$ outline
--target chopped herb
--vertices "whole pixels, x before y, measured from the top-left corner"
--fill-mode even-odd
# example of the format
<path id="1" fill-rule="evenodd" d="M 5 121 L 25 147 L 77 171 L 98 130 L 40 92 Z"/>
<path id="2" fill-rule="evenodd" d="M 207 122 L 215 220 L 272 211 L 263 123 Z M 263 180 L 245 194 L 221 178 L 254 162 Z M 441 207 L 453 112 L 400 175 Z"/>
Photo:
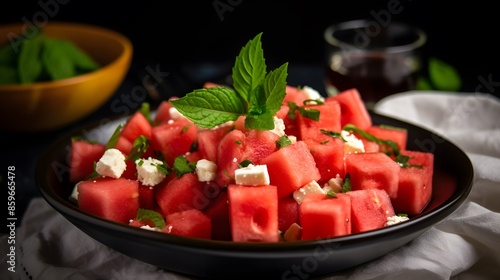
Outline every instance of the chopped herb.
<path id="1" fill-rule="evenodd" d="M 187 125 L 183 127 L 181 131 L 181 134 L 185 133 L 186 132 L 187 132 L 190 127 L 190 125 Z"/>
<path id="2" fill-rule="evenodd" d="M 352 187 L 351 189 L 350 175 L 351 174 L 347 173 L 344 180 L 343 181 L 342 188 L 342 192 L 345 193 L 351 191 Z"/>
<path id="3" fill-rule="evenodd" d="M 324 129 L 320 129 L 320 132 L 324 134 L 333 138 L 338 138 L 342 140 L 344 142 L 348 142 L 342 137 L 341 133 L 332 131 L 329 131 Z"/>
<path id="4" fill-rule="evenodd" d="M 127 160 L 129 159 L 133 161 L 134 162 L 138 159 L 139 159 L 142 154 L 146 151 L 149 146 L 150 142 L 148 138 L 143 135 L 141 135 L 134 140 L 132 149 L 130 153 L 127 158 Z"/>
<path id="5" fill-rule="evenodd" d="M 279 149 L 283 148 L 292 144 L 292 143 L 288 136 L 286 135 L 284 135 L 280 137 L 276 142 L 278 149 Z"/>
<path id="6" fill-rule="evenodd" d="M 157 169 L 160 172 L 166 175 L 169 175 L 171 171 L 170 167 L 166 163 L 162 161 L 162 163 L 160 164 L 154 164 L 154 165 Z"/>
<path id="7" fill-rule="evenodd" d="M 336 193 L 332 190 L 328 190 L 328 192 L 326 194 L 328 197 L 335 198 L 337 197 Z"/>
<path id="8" fill-rule="evenodd" d="M 136 219 L 143 222 L 148 221 L 152 221 L 155 227 L 160 229 L 164 228 L 166 224 L 164 219 L 162 215 L 158 212 L 149 209 L 139 208 L 136 217 Z"/>
<path id="9" fill-rule="evenodd" d="M 144 160 L 142 159 L 141 158 L 137 164 L 138 166 L 142 166 L 144 164 Z"/>
<path id="10" fill-rule="evenodd" d="M 174 160 L 174 166 L 173 168 L 176 173 L 176 176 L 179 178 L 183 175 L 187 173 L 191 173 L 195 171 L 196 165 L 196 163 L 190 162 L 183 156 L 177 156 Z"/>
<path id="11" fill-rule="evenodd" d="M 423 168 L 423 166 L 422 165 L 414 164 L 408 164 L 408 162 L 410 159 L 410 157 L 406 155 L 401 155 L 400 153 L 395 159 L 395 160 L 401 167 L 405 168 L 409 168 L 413 167 L 418 168 Z"/>
<path id="12" fill-rule="evenodd" d="M 122 127 L 121 123 L 120 125 L 117 126 L 114 131 L 110 138 L 109 137 L 108 141 L 105 146 L 106 148 L 107 149 L 114 148 L 116 145 L 118 141 Z"/>
<path id="13" fill-rule="evenodd" d="M 319 143 L 322 145 L 324 145 L 330 142 L 330 140 L 326 140 Z"/>
<path id="14" fill-rule="evenodd" d="M 398 213 L 397 216 L 402 217 L 408 217 L 408 214 L 404 213 Z"/>
<path id="15" fill-rule="evenodd" d="M 140 107 L 139 112 L 147 119 L 149 123 L 153 125 L 154 123 L 154 121 L 151 116 L 150 111 L 150 104 L 146 102 L 143 102 Z"/>
<path id="16" fill-rule="evenodd" d="M 248 166 L 252 164 L 253 164 L 253 162 L 247 159 L 245 160 L 244 160 L 238 164 L 239 169 L 240 168 L 243 168 Z"/>
<path id="17" fill-rule="evenodd" d="M 315 121 L 319 121 L 320 113 L 320 111 L 316 109 L 308 108 L 304 106 L 299 106 L 295 103 L 290 101 L 288 103 L 289 108 L 288 115 L 290 119 L 294 120 L 296 116 L 296 111 L 298 111 L 303 117 L 311 119 Z"/>
<path id="18" fill-rule="evenodd" d="M 233 142 L 237 145 L 241 145 L 243 143 L 241 141 L 237 140 Z"/>

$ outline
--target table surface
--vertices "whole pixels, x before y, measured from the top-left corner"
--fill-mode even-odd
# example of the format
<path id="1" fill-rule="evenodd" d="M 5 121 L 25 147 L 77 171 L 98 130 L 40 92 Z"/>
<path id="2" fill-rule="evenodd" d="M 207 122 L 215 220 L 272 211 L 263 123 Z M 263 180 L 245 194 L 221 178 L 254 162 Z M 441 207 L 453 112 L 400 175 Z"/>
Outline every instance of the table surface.
<path id="1" fill-rule="evenodd" d="M 7 145 L 2 154 L 1 158 L 3 171 L 2 176 L 6 175 L 7 166 L 16 166 L 16 217 L 18 221 L 17 225 L 21 224 L 22 218 L 28 204 L 31 199 L 40 195 L 34 176 L 38 157 L 55 139 L 68 133 L 72 130 L 94 121 L 107 117 L 113 116 L 111 103 L 117 99 L 123 100 L 133 94 L 148 87 L 142 84 L 144 75 L 151 75 L 156 69 L 157 87 L 141 100 L 135 99 L 136 102 L 128 102 L 130 113 L 139 108 L 141 102 L 149 102 L 153 108 L 162 100 L 172 96 L 180 96 L 200 86 L 206 81 L 223 82 L 227 79 L 231 64 L 223 63 L 206 63 L 199 65 L 185 65 L 178 69 L 169 71 L 159 70 L 154 62 L 141 62 L 133 61 L 130 70 L 123 83 L 118 89 L 113 97 L 98 110 L 85 118 L 69 126 L 54 131 L 33 133 L 16 133 L 0 131 L 0 135 L 3 139 L 7 139 Z M 288 85 L 297 86 L 303 86 L 307 85 L 318 90 L 321 94 L 325 94 L 323 83 L 323 69 L 319 64 L 305 64 L 289 65 Z M 1 228 L 1 233 L 7 233 L 8 228 Z"/>

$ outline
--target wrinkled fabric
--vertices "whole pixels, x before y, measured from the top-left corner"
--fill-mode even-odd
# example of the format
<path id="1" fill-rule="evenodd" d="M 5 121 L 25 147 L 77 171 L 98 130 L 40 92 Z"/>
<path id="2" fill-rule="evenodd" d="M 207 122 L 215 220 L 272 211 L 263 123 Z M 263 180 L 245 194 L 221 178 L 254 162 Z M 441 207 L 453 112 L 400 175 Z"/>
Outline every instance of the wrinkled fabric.
<path id="1" fill-rule="evenodd" d="M 373 261 L 325 278 L 330 280 L 351 279 L 384 279 L 427 280 L 454 279 L 481 280 L 500 279 L 500 121 L 500 101 L 492 96 L 478 93 L 409 92 L 389 96 L 374 107 L 376 112 L 420 126 L 443 136 L 463 149 L 472 161 L 475 173 L 472 190 L 463 204 L 453 213 L 408 244 Z M 2 279 L 69 279 L 73 280 L 102 279 L 189 279 L 126 256 L 105 246 L 86 235 L 49 206 L 42 198 L 36 198 L 31 201 L 16 237 L 18 241 L 18 274 L 9 273 L 4 277 L 6 268 L 2 268 Z M 6 236 L 1 239 L 2 252 L 7 250 Z M 1 267 L 5 266 L 6 257 L 3 253 Z"/>

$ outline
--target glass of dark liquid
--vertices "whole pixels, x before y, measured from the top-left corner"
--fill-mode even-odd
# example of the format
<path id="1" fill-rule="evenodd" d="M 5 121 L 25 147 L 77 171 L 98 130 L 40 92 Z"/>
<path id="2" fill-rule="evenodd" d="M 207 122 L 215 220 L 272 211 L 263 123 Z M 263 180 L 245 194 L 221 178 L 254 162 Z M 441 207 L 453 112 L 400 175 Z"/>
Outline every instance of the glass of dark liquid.
<path id="1" fill-rule="evenodd" d="M 359 91 L 368 110 L 372 109 L 375 103 L 386 96 L 396 93 L 414 90 L 421 70 L 422 60 L 422 51 L 427 39 L 425 32 L 417 27 L 399 22 L 392 22 L 381 24 L 374 20 L 355 20 L 331 25 L 324 31 L 324 38 L 326 42 L 326 90 L 329 96 L 348 89 L 355 88 Z"/>

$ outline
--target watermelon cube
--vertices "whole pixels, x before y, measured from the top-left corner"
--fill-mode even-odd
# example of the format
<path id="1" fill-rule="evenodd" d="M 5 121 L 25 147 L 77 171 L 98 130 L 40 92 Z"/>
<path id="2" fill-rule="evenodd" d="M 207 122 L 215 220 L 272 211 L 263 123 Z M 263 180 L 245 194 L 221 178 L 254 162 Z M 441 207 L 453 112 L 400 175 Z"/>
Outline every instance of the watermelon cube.
<path id="1" fill-rule="evenodd" d="M 159 151 L 163 157 L 163 159 L 169 166 L 173 166 L 174 161 L 177 156 L 183 155 L 189 152 L 197 137 L 197 128 L 193 123 L 185 119 L 182 119 L 174 122 L 163 124 L 153 127 L 152 132 L 151 144 L 153 149 Z"/>
<path id="2" fill-rule="evenodd" d="M 211 222 L 210 218 L 201 211 L 197 209 L 190 209 L 170 214 L 165 217 L 166 223 L 165 227 L 162 230 L 162 232 L 195 238 L 211 239 Z"/>
<path id="3" fill-rule="evenodd" d="M 374 125 L 366 129 L 366 133 L 367 132 L 380 139 L 393 141 L 398 147 L 401 151 L 406 149 L 407 141 L 407 135 L 408 133 L 406 129 L 394 127 L 377 125 Z M 388 151 L 393 151 L 386 145 L 379 145 L 379 151 L 383 152 Z"/>
<path id="4" fill-rule="evenodd" d="M 217 162 L 218 147 L 221 140 L 231 129 L 231 126 L 224 126 L 212 129 L 208 129 L 199 131 L 197 136 L 198 146 L 198 152 L 200 153 L 200 157 L 208 160 L 213 162 Z"/>
<path id="5" fill-rule="evenodd" d="M 298 136 L 300 140 L 305 140 L 309 139 L 321 142 L 328 140 L 330 137 L 321 132 L 321 129 L 328 131 L 340 132 L 341 128 L 341 109 L 339 103 L 335 101 L 331 101 L 318 105 L 306 105 L 305 108 L 310 109 L 318 110 L 320 113 L 318 121 L 303 116 L 297 111 L 296 118 L 296 122 L 298 130 L 299 135 Z"/>
<path id="6" fill-rule="evenodd" d="M 324 142 L 319 142 L 312 140 L 305 140 L 316 163 L 316 165 L 322 177 L 317 181 L 320 184 L 326 183 L 329 179 L 334 178 L 338 175 L 338 176 L 343 178 L 345 174 L 344 165 L 344 142 L 338 138 L 331 138 Z"/>
<path id="7" fill-rule="evenodd" d="M 351 234 L 351 197 L 343 193 L 339 193 L 334 197 L 329 197 L 323 194 L 315 193 L 306 195 L 299 208 L 300 218 L 300 224 L 302 227 L 302 240 L 312 240 L 329 238 Z"/>
<path id="8" fill-rule="evenodd" d="M 370 189 L 383 189 L 388 193 L 391 199 L 395 199 L 398 194 L 398 185 L 400 165 L 389 156 L 380 152 L 375 153 L 353 153 L 345 155 L 345 173 L 350 174 L 351 190 Z"/>
<path id="9" fill-rule="evenodd" d="M 293 223 L 300 224 L 299 215 L 299 205 L 295 199 L 291 196 L 288 196 L 278 200 L 278 227 L 281 232 L 286 232 Z"/>
<path id="10" fill-rule="evenodd" d="M 351 211 L 352 233 L 356 233 L 378 229 L 384 227 L 388 217 L 394 216 L 395 214 L 390 198 L 385 190 L 377 189 L 368 189 L 364 190 L 356 190 L 345 193 L 351 197 Z"/>
<path id="11" fill-rule="evenodd" d="M 268 156 L 262 159 L 260 163 L 267 165 L 270 180 L 270 184 L 278 187 L 278 196 L 280 199 L 290 195 L 296 190 L 308 183 L 312 181 L 317 181 L 322 177 L 316 165 L 314 158 L 307 145 L 304 141 L 298 141 L 276 151 Z"/>
<path id="12" fill-rule="evenodd" d="M 277 190 L 276 186 L 271 185 L 251 186 L 247 186 L 231 184 L 228 188 L 229 211 L 232 236 L 232 240 L 236 242 L 276 242 L 279 240 L 278 217 L 278 203 Z"/>
<path id="13" fill-rule="evenodd" d="M 392 201 L 395 211 L 398 213 L 404 213 L 410 215 L 417 215 L 428 205 L 431 199 L 433 184 L 434 154 L 426 152 L 412 151 L 406 150 L 402 154 L 410 157 L 410 159 L 407 163 L 411 165 L 419 165 L 423 168 L 413 167 L 401 168 L 399 174 L 398 196 Z"/>
<path id="14" fill-rule="evenodd" d="M 173 213 L 191 209 L 197 209 L 201 210 L 207 206 L 210 198 L 203 191 L 205 182 L 199 182 L 196 173 L 187 173 L 179 177 L 175 177 L 163 184 L 155 186 L 156 196 L 156 201 L 160 209 L 163 216 L 166 216 Z"/>
<path id="15" fill-rule="evenodd" d="M 91 214 L 110 220 L 128 224 L 131 219 L 135 218 L 139 207 L 139 182 L 136 180 L 132 180 L 120 178 L 116 179 L 107 177 L 102 177 L 83 181 L 77 184 L 78 198 L 78 205 L 80 209 Z"/>
<path id="16" fill-rule="evenodd" d="M 69 182 L 75 183 L 84 180 L 93 173 L 94 169 L 94 162 L 98 162 L 100 158 L 101 158 L 105 151 L 105 145 L 97 143 L 92 143 L 88 141 L 84 140 L 75 140 L 71 142 L 71 148 L 69 158 Z"/>
<path id="17" fill-rule="evenodd" d="M 152 127 L 148 120 L 141 112 L 137 111 L 130 117 L 120 132 L 120 136 L 122 136 L 132 143 L 133 143 L 136 138 L 140 136 L 144 136 L 150 140 L 152 136 Z"/>
<path id="18" fill-rule="evenodd" d="M 245 153 L 245 149 L 244 145 L 246 137 L 242 131 L 235 129 L 226 134 L 220 141 L 218 146 L 217 159 L 217 170 L 215 182 L 220 186 L 224 186 L 235 182 L 234 179 L 234 171 L 238 168 L 238 164 L 244 160 Z"/>
<path id="19" fill-rule="evenodd" d="M 228 196 L 227 189 L 228 188 L 224 188 L 215 198 L 210 201 L 210 204 L 202 211 L 212 220 L 212 239 L 215 240 L 232 241 L 229 214 Z"/>
<path id="20" fill-rule="evenodd" d="M 353 124 L 359 128 L 364 130 L 372 126 L 372 121 L 368 111 L 364 103 L 358 90 L 355 88 L 343 91 L 334 96 L 327 97 L 326 102 L 331 100 L 335 100 L 340 103 L 341 111 L 341 126 L 343 127 L 347 124 Z"/>

